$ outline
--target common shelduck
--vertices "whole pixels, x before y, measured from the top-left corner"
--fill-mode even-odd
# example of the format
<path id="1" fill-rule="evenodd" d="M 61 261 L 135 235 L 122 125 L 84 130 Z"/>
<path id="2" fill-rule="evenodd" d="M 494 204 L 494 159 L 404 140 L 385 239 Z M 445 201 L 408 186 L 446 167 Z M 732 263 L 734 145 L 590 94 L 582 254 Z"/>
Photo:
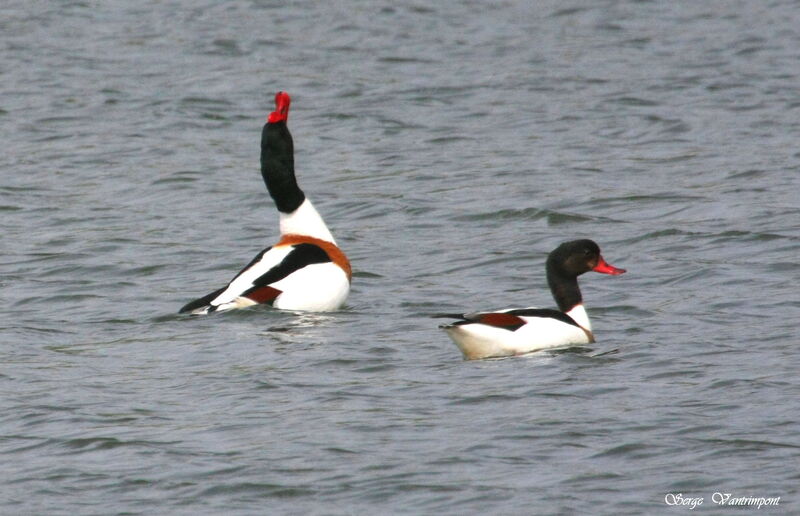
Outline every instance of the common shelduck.
<path id="1" fill-rule="evenodd" d="M 180 313 L 203 314 L 261 304 L 267 304 L 279 309 L 305 311 L 329 311 L 338 309 L 348 296 L 351 278 L 351 266 L 345 254 L 341 251 L 320 215 L 299 187 L 295 179 L 293 141 L 287 126 L 290 98 L 286 92 L 278 92 L 275 97 L 276 109 L 269 116 L 262 130 L 261 147 L 261 171 L 268 190 L 279 211 L 280 239 L 276 244 L 263 250 L 224 287 L 181 307 Z"/>
<path id="2" fill-rule="evenodd" d="M 545 349 L 592 343 L 594 338 L 588 315 L 584 307 L 577 277 L 585 272 L 592 271 L 613 275 L 621 275 L 625 270 L 610 265 L 603 259 L 598 245 L 593 240 L 583 239 L 563 243 L 549 254 L 546 263 L 546 269 L 548 284 L 559 309 L 525 308 L 463 314 L 441 314 L 436 317 L 458 318 L 456 322 L 441 326 L 462 352 L 466 359 L 477 359 L 518 355 Z"/>

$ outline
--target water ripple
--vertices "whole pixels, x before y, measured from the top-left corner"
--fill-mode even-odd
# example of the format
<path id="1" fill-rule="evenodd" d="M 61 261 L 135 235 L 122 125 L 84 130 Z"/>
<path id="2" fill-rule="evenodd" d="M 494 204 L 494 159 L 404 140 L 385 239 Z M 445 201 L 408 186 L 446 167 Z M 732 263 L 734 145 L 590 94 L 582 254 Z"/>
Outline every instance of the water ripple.
<path id="1" fill-rule="evenodd" d="M 387 513 L 410 514 L 648 514 L 660 512 L 665 492 L 700 495 L 734 488 L 737 493 L 791 498 L 797 486 L 797 282 L 798 230 L 796 5 L 780 0 L 766 4 L 615 2 L 600 5 L 526 2 L 394 4 L 287 2 L 264 0 L 127 3 L 8 1 L 3 6 L 3 136 L 0 235 L 0 359 L 0 452 L 14 463 L 0 481 L 0 514 L 254 514 Z M 293 93 L 291 126 L 298 180 L 354 263 L 353 289 L 345 310 L 323 315 L 283 313 L 264 306 L 203 318 L 175 314 L 184 302 L 221 286 L 258 251 L 278 239 L 277 215 L 259 174 L 260 128 L 278 89 Z M 466 361 L 429 314 L 458 310 L 553 304 L 544 275 L 544 258 L 561 240 L 595 238 L 607 260 L 629 270 L 623 277 L 583 274 L 580 285 L 597 341 L 589 346 L 500 360 Z"/>

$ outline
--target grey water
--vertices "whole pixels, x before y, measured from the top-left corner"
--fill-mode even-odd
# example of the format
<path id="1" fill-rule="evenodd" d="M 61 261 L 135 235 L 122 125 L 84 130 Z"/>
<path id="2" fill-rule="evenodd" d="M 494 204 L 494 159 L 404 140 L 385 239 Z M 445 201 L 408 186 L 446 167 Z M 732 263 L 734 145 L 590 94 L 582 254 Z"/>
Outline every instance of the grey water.
<path id="1" fill-rule="evenodd" d="M 298 514 L 797 514 L 800 479 L 800 295 L 800 8 L 796 2 L 500 1 L 393 2 L 232 0 L 52 1 L 6 0 L 0 9 L 0 478 L 1 515 Z M 298 178 L 354 265 L 354 280 L 346 308 L 331 314 L 297 314 L 257 308 L 203 317 L 177 316 L 181 305 L 220 286 L 278 236 L 276 213 L 258 169 L 260 130 L 278 89 L 290 92 Z M 580 282 L 598 342 L 587 347 L 500 360 L 464 361 L 430 314 L 521 306 L 553 307 L 544 276 L 544 258 L 559 242 L 584 237 L 596 239 L 609 263 L 629 270 L 624 276 L 583 275 Z M 723 495 L 780 499 L 778 505 L 733 507 L 718 502 Z M 672 503 L 702 498 L 696 509 Z"/>

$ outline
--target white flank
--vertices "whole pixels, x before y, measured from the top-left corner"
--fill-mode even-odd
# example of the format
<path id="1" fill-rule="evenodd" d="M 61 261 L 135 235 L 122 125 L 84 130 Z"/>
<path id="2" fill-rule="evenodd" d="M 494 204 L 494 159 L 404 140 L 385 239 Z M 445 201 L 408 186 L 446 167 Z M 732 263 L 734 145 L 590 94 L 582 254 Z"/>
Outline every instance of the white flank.
<path id="1" fill-rule="evenodd" d="M 331 262 L 308 265 L 269 285 L 281 292 L 272 304 L 276 308 L 287 310 L 312 311 L 325 311 L 336 310 L 343 304 L 349 293 L 350 283 L 346 274 L 339 266 Z M 292 245 L 283 245 L 270 249 L 255 263 L 235 277 L 225 290 L 209 303 L 219 311 L 241 308 L 259 304 L 241 295 L 253 287 L 256 280 L 283 261 L 296 248 Z M 282 235 L 303 235 L 335 244 L 335 240 L 319 214 L 307 198 L 293 213 L 280 213 L 280 230 Z M 207 313 L 209 308 L 205 307 L 191 313 Z"/>
<path id="2" fill-rule="evenodd" d="M 275 299 L 273 306 L 278 309 L 308 311 L 329 311 L 338 309 L 344 302 L 349 292 L 350 284 L 344 271 L 338 266 L 331 262 L 308 265 L 294 272 L 285 278 L 270 285 L 284 292 Z"/>
<path id="3" fill-rule="evenodd" d="M 283 261 L 286 256 L 292 251 L 293 246 L 282 246 L 280 247 L 274 247 L 265 253 L 259 261 L 243 272 L 231 282 L 227 289 L 224 291 L 212 301 L 214 305 L 222 305 L 230 303 L 235 300 L 244 292 L 253 286 L 253 282 L 268 271 Z M 234 305 L 227 308 L 239 308 L 240 306 Z M 224 309 L 220 306 L 219 309 Z"/>
<path id="4" fill-rule="evenodd" d="M 513 331 L 478 323 L 456 325 L 445 328 L 446 332 L 463 353 L 466 359 L 477 359 L 518 355 L 542 350 L 589 343 L 589 339 L 585 331 L 580 328 L 549 317 L 521 317 L 527 323 L 517 330 Z"/>
<path id="5" fill-rule="evenodd" d="M 574 321 L 586 330 L 590 332 L 592 331 L 591 324 L 587 313 L 583 304 L 579 304 L 574 307 L 568 312 L 565 313 L 570 316 Z"/>
<path id="6" fill-rule="evenodd" d="M 305 199 L 303 203 L 294 211 L 290 213 L 280 213 L 280 231 L 282 235 L 303 235 L 312 237 L 327 241 L 335 244 L 335 240 L 320 215 L 308 199 Z"/>

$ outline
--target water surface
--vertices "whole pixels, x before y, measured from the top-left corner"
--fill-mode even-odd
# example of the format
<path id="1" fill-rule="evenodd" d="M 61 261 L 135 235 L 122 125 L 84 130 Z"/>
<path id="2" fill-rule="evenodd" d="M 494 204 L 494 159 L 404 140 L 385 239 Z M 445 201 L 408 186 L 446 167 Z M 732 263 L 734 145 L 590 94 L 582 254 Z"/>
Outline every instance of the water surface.
<path id="1" fill-rule="evenodd" d="M 0 455 L 0 514 L 653 514 L 689 510 L 665 505 L 667 493 L 705 498 L 697 513 L 728 512 L 710 501 L 714 492 L 781 498 L 780 505 L 758 512 L 797 513 L 800 393 L 797 325 L 800 240 L 800 122 L 800 20 L 793 2 L 458 2 L 398 4 L 394 2 L 26 2 L 13 0 L 2 8 L 0 239 Z M 302 315 L 258 309 L 194 318 L 174 314 L 186 302 L 223 284 L 261 249 L 277 240 L 277 216 L 258 172 L 260 128 L 278 89 L 290 91 L 298 177 L 355 266 L 353 289 L 346 308 L 332 314 Z M 610 263 L 629 270 L 623 277 L 585 275 L 581 284 L 599 342 L 588 348 L 503 360 L 464 362 L 430 313 L 552 304 L 542 270 L 546 254 L 561 241 L 584 237 L 596 239 Z"/>

